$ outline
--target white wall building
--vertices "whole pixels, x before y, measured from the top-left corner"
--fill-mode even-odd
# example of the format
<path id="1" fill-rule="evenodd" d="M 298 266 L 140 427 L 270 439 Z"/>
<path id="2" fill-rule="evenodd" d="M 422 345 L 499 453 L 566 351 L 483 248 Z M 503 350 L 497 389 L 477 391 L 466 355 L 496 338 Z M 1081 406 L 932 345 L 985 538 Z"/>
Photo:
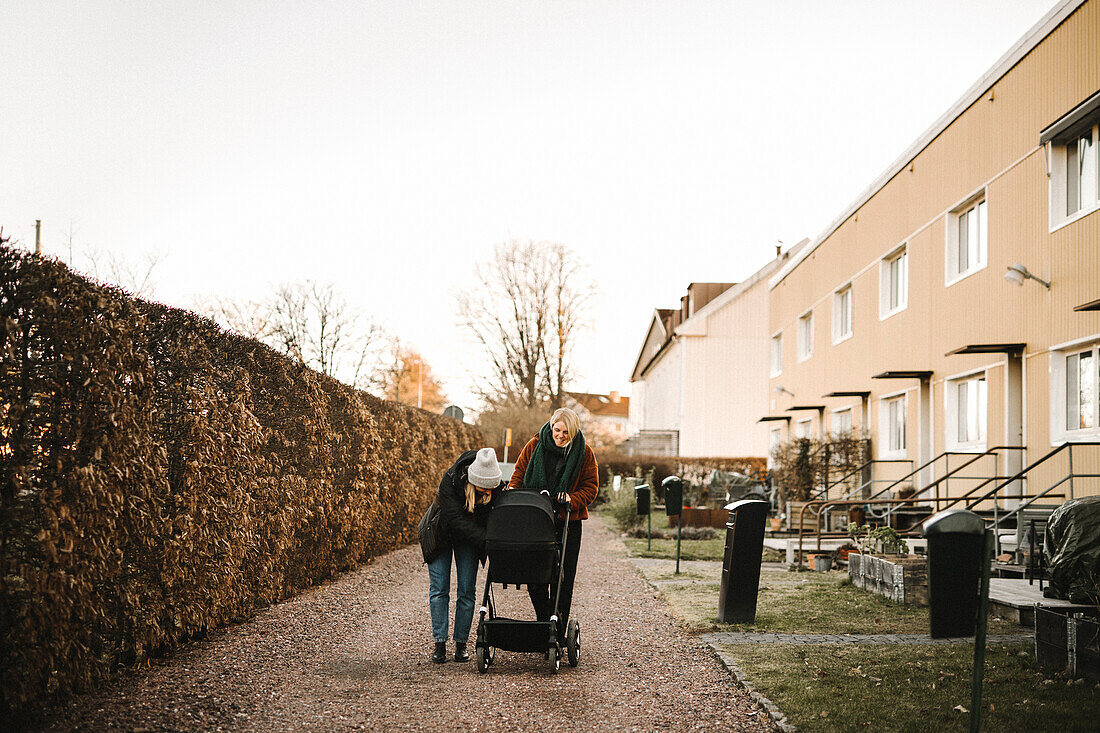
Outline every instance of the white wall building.
<path id="1" fill-rule="evenodd" d="M 769 432 L 756 421 L 769 410 L 768 394 L 760 387 L 768 382 L 770 337 L 768 330 L 768 278 L 805 244 L 801 243 L 740 283 L 691 283 L 679 310 L 656 309 L 632 373 L 632 394 L 628 426 L 635 452 L 651 452 L 644 446 L 666 433 L 680 456 L 713 457 L 767 456 Z"/>

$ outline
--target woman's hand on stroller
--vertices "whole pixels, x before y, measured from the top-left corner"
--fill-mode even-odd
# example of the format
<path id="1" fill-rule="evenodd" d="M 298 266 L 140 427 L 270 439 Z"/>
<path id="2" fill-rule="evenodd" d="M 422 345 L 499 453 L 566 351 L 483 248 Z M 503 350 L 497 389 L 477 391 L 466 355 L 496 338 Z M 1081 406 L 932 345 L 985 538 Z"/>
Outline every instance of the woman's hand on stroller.
<path id="1" fill-rule="evenodd" d="M 563 507 L 567 508 L 571 508 L 570 499 L 570 495 L 565 492 L 560 492 L 556 498 L 557 503 Z"/>

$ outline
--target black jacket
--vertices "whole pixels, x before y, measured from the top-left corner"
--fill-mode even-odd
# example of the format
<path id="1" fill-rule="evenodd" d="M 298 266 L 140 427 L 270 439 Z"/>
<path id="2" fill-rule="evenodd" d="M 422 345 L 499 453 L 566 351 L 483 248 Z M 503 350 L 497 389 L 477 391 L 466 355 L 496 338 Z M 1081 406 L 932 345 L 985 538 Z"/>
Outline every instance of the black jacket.
<path id="1" fill-rule="evenodd" d="M 477 450 L 471 450 L 462 454 L 451 468 L 444 473 L 437 492 L 436 500 L 441 512 L 439 524 L 441 550 L 448 552 L 455 543 L 472 545 L 483 559 L 486 555 L 485 544 L 487 518 L 491 505 L 505 485 L 503 481 L 493 492 L 490 504 L 476 504 L 473 513 L 466 511 L 466 489 L 468 468 L 477 456 Z"/>

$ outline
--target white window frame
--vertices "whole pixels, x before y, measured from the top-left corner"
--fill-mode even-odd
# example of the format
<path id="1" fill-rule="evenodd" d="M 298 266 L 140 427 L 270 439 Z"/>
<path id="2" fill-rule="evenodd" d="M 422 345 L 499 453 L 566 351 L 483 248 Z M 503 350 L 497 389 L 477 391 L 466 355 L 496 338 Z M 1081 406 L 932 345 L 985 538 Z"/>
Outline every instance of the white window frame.
<path id="1" fill-rule="evenodd" d="M 776 377 L 782 375 L 783 370 L 782 365 L 783 360 L 782 345 L 783 338 L 782 330 L 771 337 L 770 346 L 770 377 Z"/>
<path id="2" fill-rule="evenodd" d="M 988 263 L 988 200 L 983 189 L 954 208 L 946 218 L 945 253 L 945 285 L 949 286 L 985 269 Z M 960 263 L 961 223 L 965 220 L 968 225 L 968 244 L 975 244 L 972 248 L 968 246 L 968 254 L 965 266 Z M 977 243 L 972 243 L 969 239 L 972 233 L 977 236 Z"/>
<path id="3" fill-rule="evenodd" d="M 1074 441 L 1095 441 L 1100 439 L 1100 333 L 1085 339 L 1051 348 L 1050 379 L 1050 433 L 1052 446 Z M 1092 423 L 1092 427 L 1072 429 L 1067 426 L 1068 410 L 1068 396 L 1067 363 L 1071 358 L 1082 354 L 1089 354 L 1091 361 L 1091 388 L 1093 395 L 1090 418 Z"/>
<path id="4" fill-rule="evenodd" d="M 854 307 L 853 283 L 849 282 L 834 292 L 833 305 L 833 345 L 838 344 L 852 337 L 853 333 Z"/>
<path id="5" fill-rule="evenodd" d="M 880 431 L 880 458 L 889 459 L 906 458 L 908 454 L 908 392 L 901 392 L 882 396 L 879 400 L 880 412 Z M 899 448 L 892 439 L 895 435 L 894 425 L 891 421 L 891 407 L 895 404 L 900 405 L 902 417 L 900 439 L 901 444 Z"/>
<path id="6" fill-rule="evenodd" d="M 908 278 L 909 269 L 908 244 L 904 243 L 890 252 L 880 260 L 880 320 L 884 320 L 905 310 L 908 305 Z M 891 303 L 894 294 L 893 281 L 893 266 L 894 261 L 901 261 L 898 277 L 899 282 L 897 303 Z"/>
<path id="7" fill-rule="evenodd" d="M 1078 132 L 1068 139 L 1064 137 L 1048 143 L 1046 152 L 1048 165 L 1050 230 L 1052 232 L 1100 209 L 1100 127 L 1098 119 L 1093 118 L 1090 126 L 1077 128 Z M 1071 190 L 1069 167 L 1077 151 L 1070 151 L 1084 135 L 1091 139 L 1091 147 L 1085 160 L 1087 177 L 1086 184 L 1092 188 L 1079 189 L 1080 207 L 1070 212 L 1069 201 Z"/>
<path id="8" fill-rule="evenodd" d="M 813 356 L 814 346 L 814 316 L 812 309 L 799 317 L 797 327 L 798 362 L 803 362 L 809 359 Z"/>
<path id="9" fill-rule="evenodd" d="M 851 406 L 840 408 L 833 410 L 830 419 L 830 431 L 833 436 L 841 436 L 851 432 L 854 426 L 853 419 L 853 410 Z M 838 428 L 837 422 L 839 417 L 845 414 L 847 415 L 847 428 Z"/>
<path id="10" fill-rule="evenodd" d="M 966 452 L 978 452 L 986 450 L 988 443 L 988 374 L 986 369 L 967 372 L 947 378 L 944 383 L 944 395 L 945 419 L 944 428 L 946 449 L 951 451 Z M 963 418 L 970 418 L 969 411 L 960 414 L 960 409 L 974 406 L 977 410 L 975 417 L 978 421 L 978 436 L 960 435 L 960 423 Z"/>
<path id="11" fill-rule="evenodd" d="M 773 455 L 775 448 L 782 444 L 782 433 L 783 429 L 780 425 L 776 427 L 772 427 L 769 431 L 769 444 L 767 460 L 769 468 L 775 466 Z"/>
<path id="12" fill-rule="evenodd" d="M 811 439 L 813 436 L 813 418 L 806 418 L 798 421 L 795 427 L 795 437 L 800 439 L 803 438 Z"/>

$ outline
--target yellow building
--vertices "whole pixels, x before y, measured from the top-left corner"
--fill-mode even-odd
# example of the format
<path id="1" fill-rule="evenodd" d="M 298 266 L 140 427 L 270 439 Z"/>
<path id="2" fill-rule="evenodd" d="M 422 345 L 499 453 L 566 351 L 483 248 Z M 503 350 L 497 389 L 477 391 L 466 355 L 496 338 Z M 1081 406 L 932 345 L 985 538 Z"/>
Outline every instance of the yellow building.
<path id="1" fill-rule="evenodd" d="M 871 439 L 874 463 L 862 472 L 862 497 L 902 480 L 927 497 L 979 497 L 998 487 L 999 508 L 1012 509 L 1040 494 L 1039 504 L 1100 492 L 1100 448 L 1078 444 L 1100 441 L 1100 74 L 1100 0 L 1068 0 L 1054 8 L 816 239 L 769 280 L 771 347 L 768 424 L 773 442 L 800 435 L 819 437 L 853 428 Z M 990 500 L 972 506 L 991 510 Z"/>

